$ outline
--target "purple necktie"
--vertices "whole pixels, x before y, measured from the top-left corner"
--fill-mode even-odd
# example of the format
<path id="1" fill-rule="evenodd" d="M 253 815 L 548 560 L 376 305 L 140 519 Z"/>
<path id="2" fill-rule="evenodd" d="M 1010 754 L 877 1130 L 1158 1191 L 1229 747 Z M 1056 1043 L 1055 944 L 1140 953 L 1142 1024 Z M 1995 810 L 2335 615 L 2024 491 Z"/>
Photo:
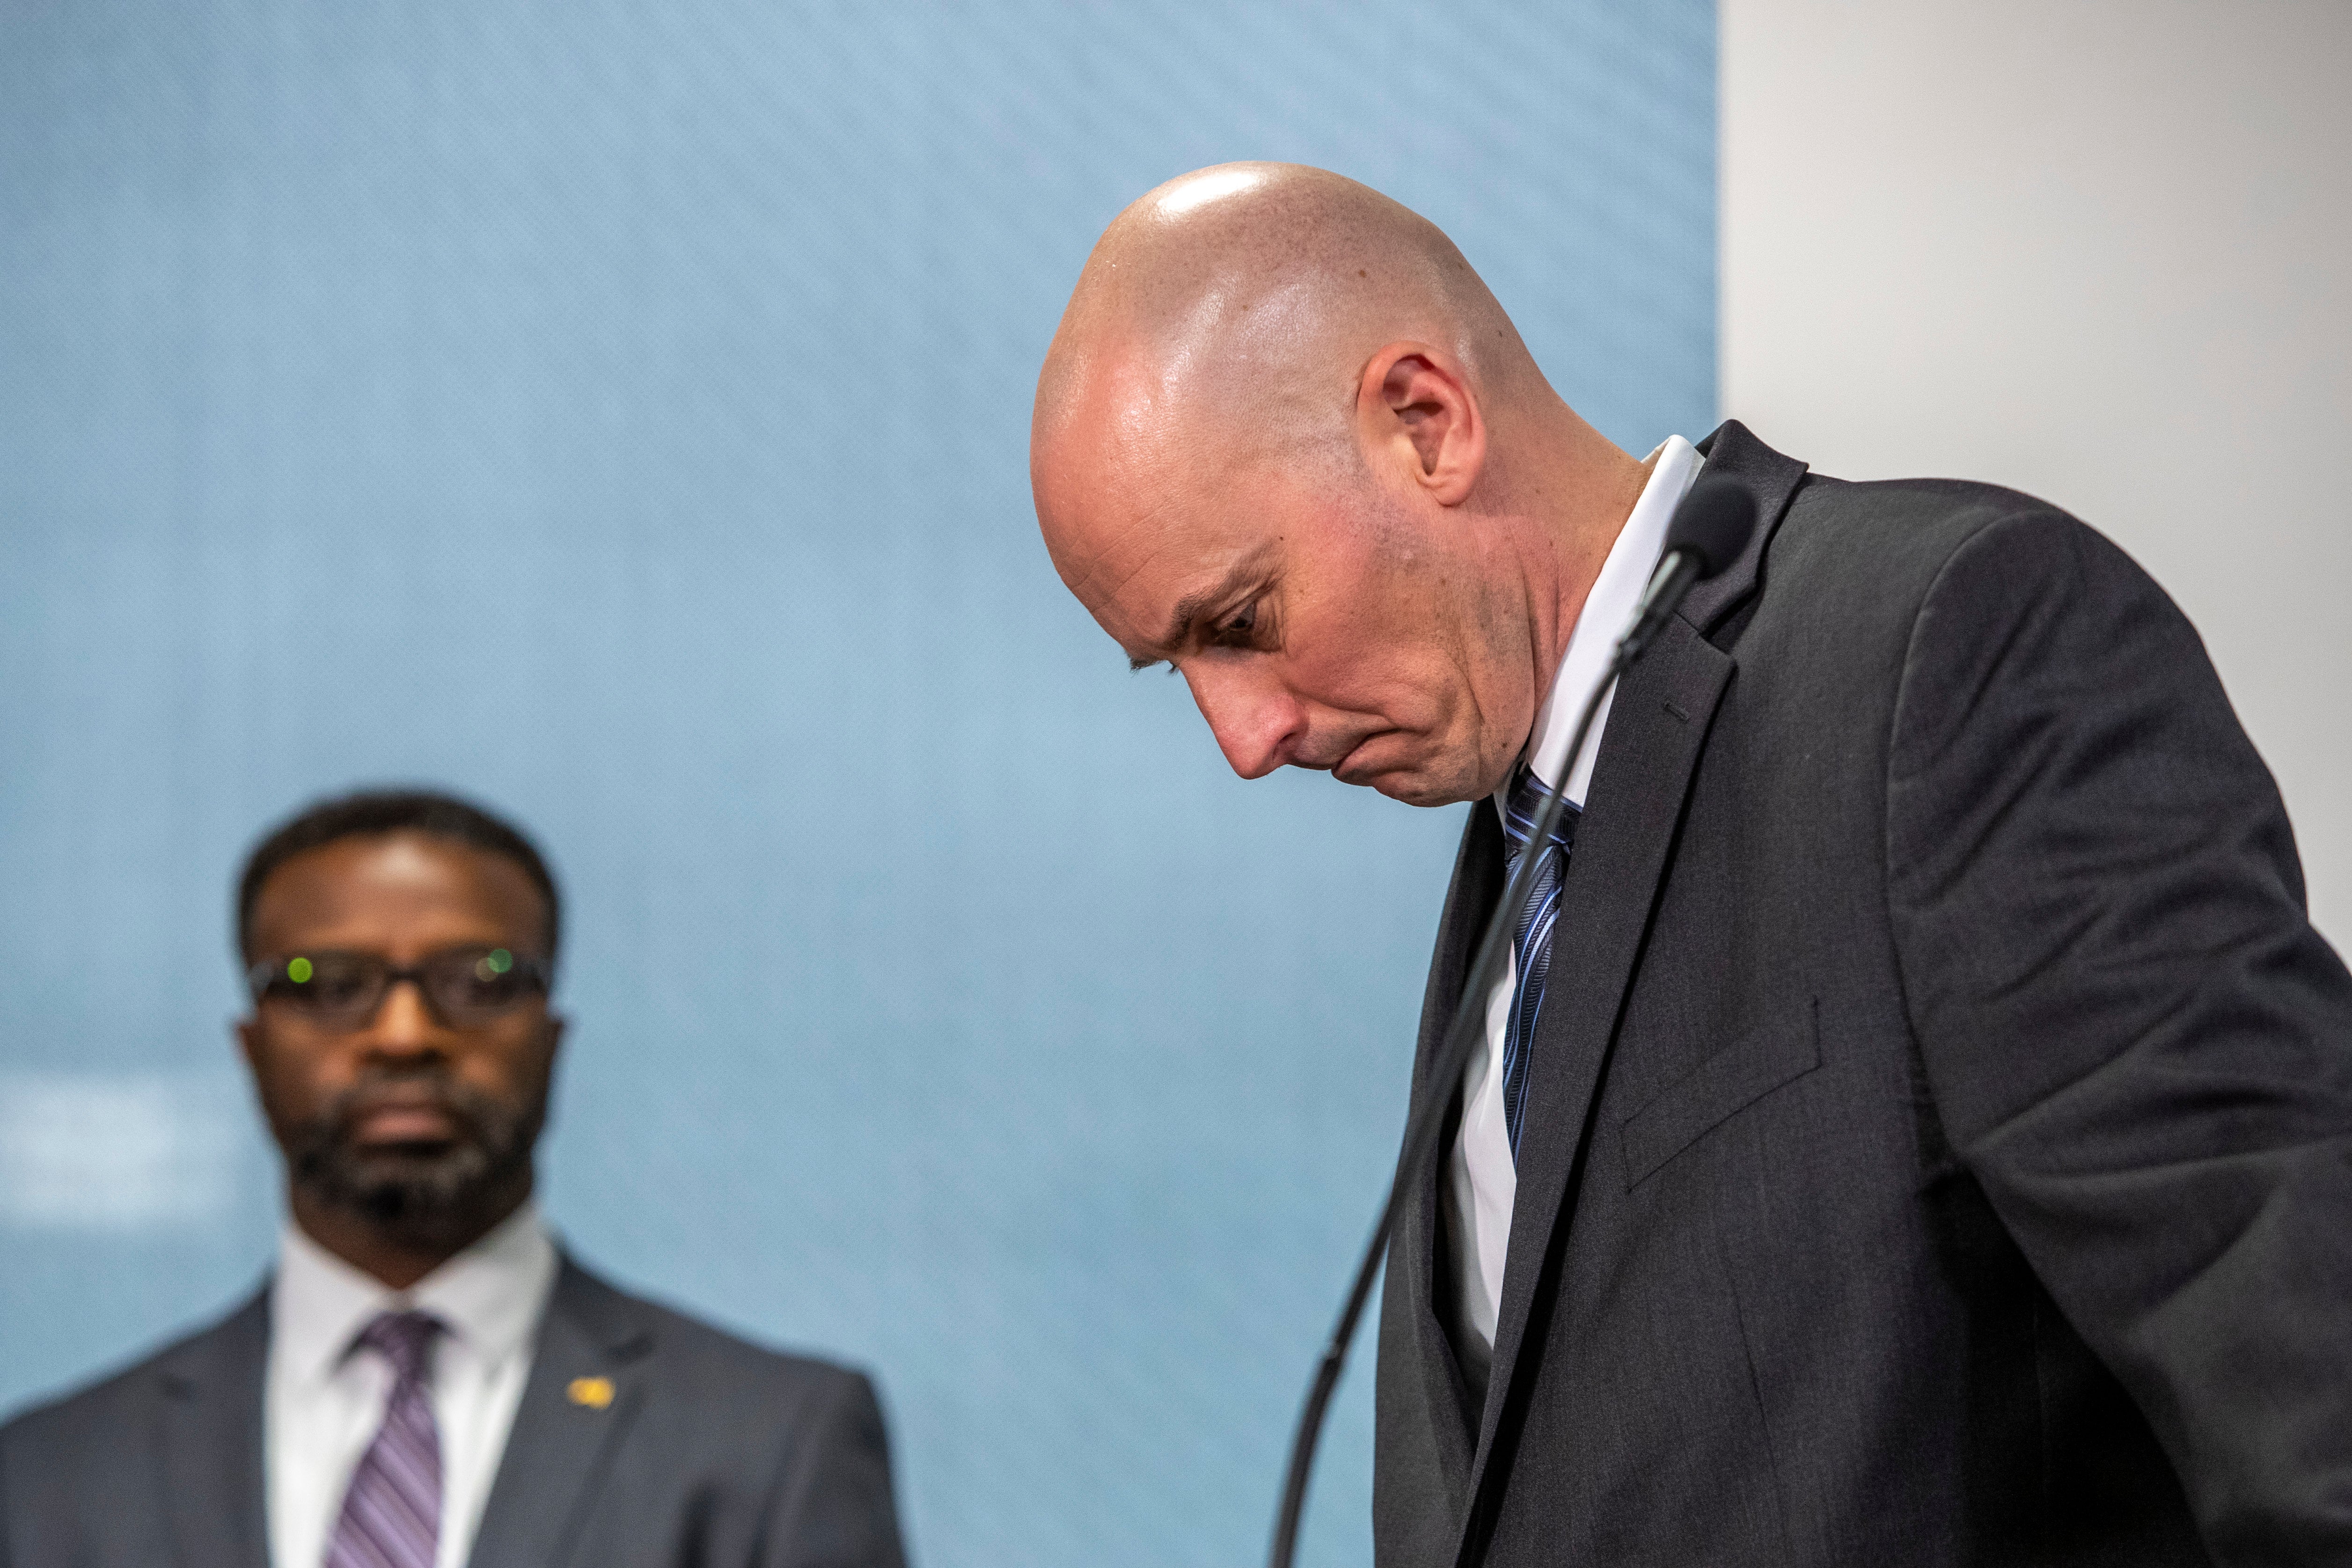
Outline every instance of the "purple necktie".
<path id="1" fill-rule="evenodd" d="M 361 1332 L 356 1345 L 384 1356 L 395 1373 L 380 1429 L 354 1471 L 326 1552 L 324 1568 L 434 1568 L 441 1516 L 442 1465 L 439 1435 L 429 1398 L 429 1361 L 433 1341 L 444 1325 L 430 1314 L 413 1311 L 379 1315 Z"/>

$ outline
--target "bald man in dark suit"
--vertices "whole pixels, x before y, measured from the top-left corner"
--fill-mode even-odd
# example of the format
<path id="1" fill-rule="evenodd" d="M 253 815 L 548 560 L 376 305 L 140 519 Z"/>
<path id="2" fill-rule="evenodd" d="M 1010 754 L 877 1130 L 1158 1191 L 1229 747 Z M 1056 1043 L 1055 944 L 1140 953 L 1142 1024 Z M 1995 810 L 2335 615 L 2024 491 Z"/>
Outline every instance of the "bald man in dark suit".
<path id="1" fill-rule="evenodd" d="M 1381 1321 L 1373 1541 L 1383 1568 L 1479 1563 L 1585 1565 L 2352 1563 L 2352 976 L 2310 923 L 2283 805 L 2185 619 L 2120 550 L 2032 497 L 1949 480 L 1850 484 L 1813 475 L 1735 423 L 1636 458 L 1601 437 L 1552 390 L 1494 297 L 1444 234 L 1404 208 L 1333 174 L 1236 163 L 1173 180 L 1122 213 L 1087 262 L 1040 376 L 1031 460 L 1041 525 L 1061 577 L 1135 664 L 1171 663 L 1242 776 L 1304 765 L 1421 806 L 1472 802 L 1438 932 L 1412 1095 L 1444 1117 L 1445 1154 L 1398 1211 Z M 1752 496 L 1759 523 L 1743 556 L 1691 593 L 1570 756 L 1574 720 L 1657 562 L 1669 520 L 1701 472 Z M 1466 1072 L 1439 1080 L 1433 1058 L 1458 1005 L 1485 1025 Z M 1511 966 L 1487 995 L 1464 996 L 1471 951 L 1502 921 Z M 1531 854 L 1530 898 L 1496 908 L 1509 869 Z M 1539 808 L 1562 795 L 1562 832 L 1531 846 Z"/>

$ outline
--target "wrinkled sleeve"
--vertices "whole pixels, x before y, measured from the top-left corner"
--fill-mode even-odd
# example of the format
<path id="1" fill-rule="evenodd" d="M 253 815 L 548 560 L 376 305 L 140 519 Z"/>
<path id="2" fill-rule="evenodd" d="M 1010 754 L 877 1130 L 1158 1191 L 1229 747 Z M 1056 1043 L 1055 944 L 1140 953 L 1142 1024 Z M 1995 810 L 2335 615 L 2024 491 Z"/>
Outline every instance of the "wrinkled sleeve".
<path id="1" fill-rule="evenodd" d="M 2227 1563 L 2352 1563 L 2352 978 L 2307 919 L 2301 875 L 2283 804 L 2186 618 L 2122 552 L 2071 518 L 2042 512 L 1990 525 L 1953 552 L 1924 600 L 1912 632 L 1889 748 L 1887 894 L 1908 1007 L 1946 1133 L 2061 1309 L 2138 1403 L 2175 1463 L 2211 1550 Z"/>

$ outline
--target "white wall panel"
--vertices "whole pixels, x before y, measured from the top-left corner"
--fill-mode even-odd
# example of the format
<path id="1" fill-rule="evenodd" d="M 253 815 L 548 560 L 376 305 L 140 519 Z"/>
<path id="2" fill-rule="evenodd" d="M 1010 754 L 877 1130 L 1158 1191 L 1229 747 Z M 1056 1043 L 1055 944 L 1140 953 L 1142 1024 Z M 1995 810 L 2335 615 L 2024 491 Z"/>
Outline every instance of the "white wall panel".
<path id="1" fill-rule="evenodd" d="M 2303 847 L 2315 921 L 2340 942 L 2352 938 L 2352 510 L 2342 469 L 2352 397 L 2352 5 L 2316 0 L 2105 0 L 2096 4 L 1997 0 L 1868 5 L 1835 0 L 1724 0 L 1721 8 L 1721 383 L 1724 411 L 1822 471 L 1854 479 L 1930 473 L 2003 482 L 2057 501 L 2126 546 L 2181 603 L 2203 634 L 2239 710 L 2283 786 Z"/>

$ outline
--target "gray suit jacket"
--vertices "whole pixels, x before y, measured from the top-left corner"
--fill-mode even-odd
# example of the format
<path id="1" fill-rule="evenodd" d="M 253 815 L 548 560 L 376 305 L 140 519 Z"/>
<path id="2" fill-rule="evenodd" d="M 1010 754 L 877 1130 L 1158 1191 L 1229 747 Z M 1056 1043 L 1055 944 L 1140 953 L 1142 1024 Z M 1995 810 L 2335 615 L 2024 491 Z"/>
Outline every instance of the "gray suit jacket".
<path id="1" fill-rule="evenodd" d="M 484 1568 L 693 1565 L 697 1568 L 897 1568 L 902 1562 L 882 1418 L 869 1381 L 844 1368 L 762 1350 L 611 1287 L 565 1258 L 550 1299 L 530 1373 L 470 1558 Z M 224 1321 L 113 1378 L 0 1426 L 0 1568 L 268 1568 L 261 1402 L 269 1330 L 266 1290 Z M 574 1379 L 606 1378 L 614 1396 L 600 1409 L 567 1396 Z"/>
<path id="2" fill-rule="evenodd" d="M 1489 1395 L 1474 1405 L 1455 1364 L 1434 1176 L 1400 1214 L 1380 1329 L 1374 1519 L 1382 1568 L 1463 1563 L 1580 1564 L 2352 1563 L 2352 976 L 2306 921 L 2301 876 L 2283 806 L 2186 620 L 2129 559 L 2084 526 L 2025 495 L 1951 481 L 1848 484 L 1812 476 L 1731 423 L 1709 438 L 1709 474 L 1736 476 L 1759 498 L 1759 532 L 1736 567 L 1699 587 L 1616 697 L 1563 889 L 1549 994 L 1536 1039 Z M 1473 808 L 1444 915 L 1423 1018 L 1415 1100 L 1458 1088 L 1429 1081 L 1430 1060 L 1503 876 L 1494 813 Z"/>

